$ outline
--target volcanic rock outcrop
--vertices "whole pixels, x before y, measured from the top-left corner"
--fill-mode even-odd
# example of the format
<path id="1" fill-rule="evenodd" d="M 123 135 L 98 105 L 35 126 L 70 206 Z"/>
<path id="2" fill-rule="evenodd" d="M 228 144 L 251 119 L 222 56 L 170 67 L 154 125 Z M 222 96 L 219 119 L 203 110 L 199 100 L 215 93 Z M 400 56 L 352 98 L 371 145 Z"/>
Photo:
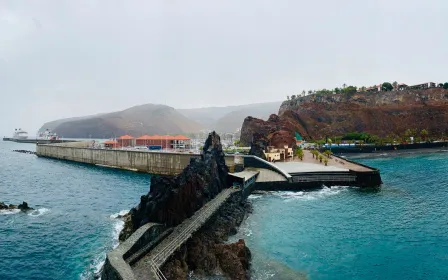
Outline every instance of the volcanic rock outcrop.
<path id="1" fill-rule="evenodd" d="M 294 132 L 295 124 L 288 121 L 290 120 L 283 120 L 278 115 L 272 114 L 267 121 L 251 117 L 250 116 L 245 119 L 243 125 L 241 132 L 241 136 L 240 140 L 243 145 L 249 145 L 253 142 L 259 141 L 261 140 L 260 135 L 265 137 L 264 141 L 268 141 L 266 146 L 273 146 L 281 148 L 285 145 L 292 147 L 295 145 L 296 141 L 294 137 Z"/>
<path id="2" fill-rule="evenodd" d="M 190 240 L 175 253 L 165 265 L 162 270 L 167 279 L 188 279 L 189 272 L 193 271 L 196 276 L 225 275 L 227 279 L 240 280 L 250 279 L 248 272 L 250 267 L 251 253 L 242 239 L 232 244 L 224 244 L 223 242 L 227 240 L 228 236 L 236 233 L 236 229 L 242 222 L 247 212 L 251 212 L 251 204 L 241 201 L 240 194 L 234 192 L 234 196 L 229 199 L 221 208 L 216 216 L 209 221 L 208 225 L 195 234 Z"/>
<path id="3" fill-rule="evenodd" d="M 182 173 L 175 177 L 155 176 L 151 177 L 151 185 L 149 193 L 142 196 L 139 205 L 130 211 L 130 220 L 126 221 L 125 229 L 122 233 L 121 240 L 126 239 L 130 234 L 141 226 L 149 222 L 164 224 L 169 227 L 178 225 L 185 219 L 191 216 L 205 204 L 216 196 L 223 189 L 228 187 L 227 181 L 228 169 L 225 163 L 225 156 L 223 152 L 219 136 L 213 131 L 208 137 L 203 148 L 203 152 L 200 159 L 191 159 L 190 164 L 186 167 Z"/>
<path id="4" fill-rule="evenodd" d="M 16 206 L 17 205 L 10 204 L 8 205 L 3 202 L 0 202 L 0 210 L 7 210 L 20 209 L 21 211 L 25 211 L 34 210 L 34 209 L 28 206 L 27 202 L 21 202 L 23 203 Z"/>
<path id="5" fill-rule="evenodd" d="M 439 87 L 425 90 L 392 91 L 375 93 L 360 93 L 349 96 L 343 94 L 311 95 L 304 97 L 298 97 L 292 100 L 284 101 L 279 110 L 278 118 L 271 118 L 267 121 L 250 118 L 246 118 L 242 128 L 241 137 L 241 142 L 247 144 L 251 142 L 252 134 L 257 131 L 268 136 L 269 139 L 274 138 L 273 131 L 288 133 L 292 136 L 297 131 L 306 139 L 322 139 L 327 136 L 342 136 L 351 132 L 365 132 L 382 137 L 390 135 L 402 136 L 407 129 L 428 130 L 429 136 L 440 137 L 448 134 L 448 91 Z"/>

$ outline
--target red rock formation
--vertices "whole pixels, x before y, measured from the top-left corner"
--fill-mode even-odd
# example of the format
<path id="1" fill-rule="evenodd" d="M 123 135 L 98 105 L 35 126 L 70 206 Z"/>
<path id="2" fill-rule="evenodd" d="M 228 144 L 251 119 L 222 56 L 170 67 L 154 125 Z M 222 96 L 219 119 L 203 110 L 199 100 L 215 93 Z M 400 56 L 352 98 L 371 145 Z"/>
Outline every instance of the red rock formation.
<path id="1" fill-rule="evenodd" d="M 276 115 L 272 114 L 267 121 L 251 117 L 247 117 L 244 121 L 243 126 L 241 132 L 241 136 L 240 140 L 243 145 L 250 145 L 254 139 L 254 134 L 257 133 L 263 135 L 267 140 L 269 146 L 282 147 L 285 145 L 292 147 L 295 145 L 294 130 L 295 125 L 288 120 L 284 120 L 280 118 Z"/>
<path id="2" fill-rule="evenodd" d="M 266 122 L 247 117 L 243 125 L 241 139 L 242 143 L 249 143 L 253 132 L 257 131 L 275 139 L 282 138 L 272 135 L 274 130 L 283 133 L 286 137 L 288 133 L 298 132 L 306 139 L 321 139 L 327 136 L 342 136 L 350 132 L 365 132 L 382 137 L 392 134 L 401 135 L 408 129 L 428 130 L 430 135 L 437 137 L 448 134 L 448 90 L 437 88 L 423 90 L 414 90 L 356 94 L 350 97 L 342 94 L 318 95 L 312 95 L 305 97 L 301 97 L 283 102 L 279 110 L 279 120 L 275 119 Z"/>

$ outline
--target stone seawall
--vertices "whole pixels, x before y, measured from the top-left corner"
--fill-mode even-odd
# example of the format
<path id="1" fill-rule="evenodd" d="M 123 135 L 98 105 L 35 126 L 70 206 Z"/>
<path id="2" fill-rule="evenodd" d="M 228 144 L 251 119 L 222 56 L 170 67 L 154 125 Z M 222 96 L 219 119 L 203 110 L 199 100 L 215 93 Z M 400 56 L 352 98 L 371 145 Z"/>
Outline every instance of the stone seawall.
<path id="1" fill-rule="evenodd" d="M 186 166 L 190 163 L 190 159 L 195 158 L 199 158 L 200 154 L 167 153 L 169 152 L 154 152 L 127 150 L 119 150 L 99 149 L 83 147 L 82 143 L 76 143 L 76 146 L 66 145 L 36 145 L 36 155 L 42 157 L 79 162 L 84 163 L 98 165 L 154 174 L 165 175 L 176 175 L 181 173 Z M 234 156 L 225 156 L 226 164 L 232 172 L 234 168 Z"/>

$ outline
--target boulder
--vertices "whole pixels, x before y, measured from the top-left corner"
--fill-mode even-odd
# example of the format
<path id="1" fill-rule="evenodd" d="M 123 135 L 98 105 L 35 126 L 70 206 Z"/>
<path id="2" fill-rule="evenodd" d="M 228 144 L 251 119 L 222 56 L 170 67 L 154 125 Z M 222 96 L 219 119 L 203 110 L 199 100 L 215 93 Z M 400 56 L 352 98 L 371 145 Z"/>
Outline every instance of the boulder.
<path id="1" fill-rule="evenodd" d="M 34 210 L 34 209 L 28 206 L 27 202 L 24 202 L 23 200 L 22 204 L 17 205 L 10 204 L 8 205 L 3 202 L 0 202 L 0 210 L 5 210 L 20 209 L 21 211 L 25 211 Z"/>

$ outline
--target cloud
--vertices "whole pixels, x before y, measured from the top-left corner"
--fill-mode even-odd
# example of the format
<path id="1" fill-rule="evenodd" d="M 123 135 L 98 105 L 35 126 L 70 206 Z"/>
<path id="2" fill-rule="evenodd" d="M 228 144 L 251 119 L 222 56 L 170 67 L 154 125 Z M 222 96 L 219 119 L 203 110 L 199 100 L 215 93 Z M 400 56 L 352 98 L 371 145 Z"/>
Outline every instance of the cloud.
<path id="1" fill-rule="evenodd" d="M 343 84 L 370 85 L 391 80 L 409 83 L 431 80 L 438 82 L 446 80 L 443 62 L 447 59 L 448 38 L 443 35 L 448 22 L 445 13 L 448 3 L 440 0 L 424 1 L 329 1 L 238 1 L 234 0 L 224 1 L 121 1 L 91 0 L 69 1 L 56 0 L 40 1 L 8 0 L 0 2 L 0 95 L 4 101 L 0 105 L 0 131 L 6 133 L 17 125 L 34 131 L 44 122 L 58 118 L 112 111 L 143 103 L 160 103 L 180 108 L 197 107 L 203 104 L 226 105 L 282 100 L 286 96 L 309 89 L 330 88 Z"/>

